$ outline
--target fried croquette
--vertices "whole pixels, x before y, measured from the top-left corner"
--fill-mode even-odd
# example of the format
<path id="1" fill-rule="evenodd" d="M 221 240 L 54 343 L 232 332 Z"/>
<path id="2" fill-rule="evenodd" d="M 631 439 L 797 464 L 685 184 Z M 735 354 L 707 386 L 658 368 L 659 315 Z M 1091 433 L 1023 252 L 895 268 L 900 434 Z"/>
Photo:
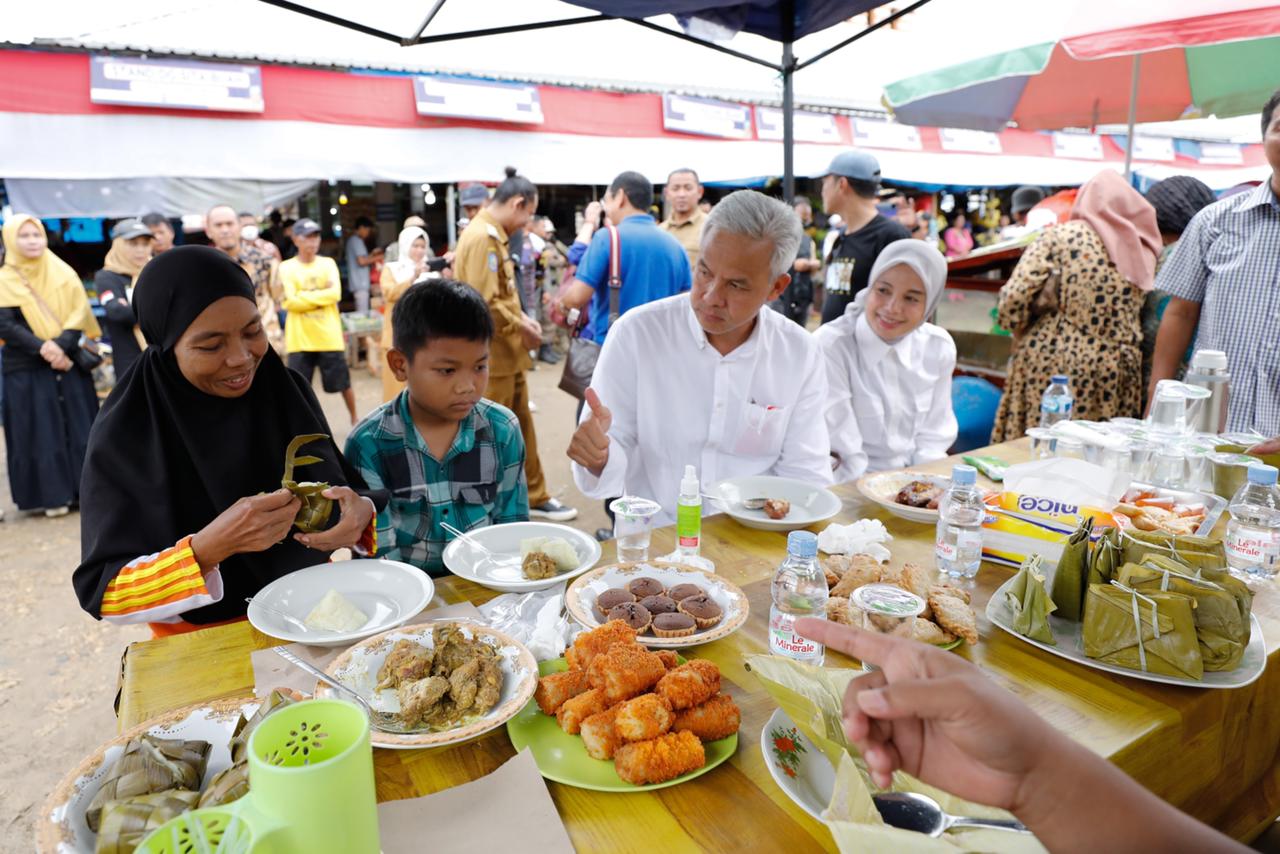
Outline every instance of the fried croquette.
<path id="1" fill-rule="evenodd" d="M 611 620 L 598 628 L 579 634 L 570 648 L 566 652 L 566 659 L 571 669 L 586 670 L 596 656 L 605 652 L 612 646 L 619 643 L 636 645 L 636 631 L 620 620 Z"/>
<path id="2" fill-rule="evenodd" d="M 714 663 L 700 659 L 695 659 L 669 672 L 658 681 L 656 692 L 670 702 L 674 710 L 686 709 L 701 704 L 719 692 L 721 678 L 719 669 Z"/>
<path id="3" fill-rule="evenodd" d="M 592 688 L 600 690 L 609 705 L 638 695 L 647 691 L 668 672 L 661 658 L 640 646 L 617 644 L 606 652 L 594 657 L 587 671 Z"/>
<path id="4" fill-rule="evenodd" d="M 568 671 L 553 673 L 540 678 L 534 696 L 539 707 L 545 714 L 552 715 L 568 700 L 591 688 L 586 673 L 581 670 L 568 670 Z"/>
<path id="5" fill-rule="evenodd" d="M 618 748 L 614 756 L 615 770 L 621 779 L 634 785 L 662 783 L 706 765 L 706 757 L 702 743 L 691 732 L 667 733 L 652 740 L 627 743 Z"/>
<path id="6" fill-rule="evenodd" d="M 644 694 L 619 704 L 614 725 L 619 736 L 627 741 L 641 741 L 651 739 L 668 732 L 675 717 L 667 700 L 655 694 Z"/>
<path id="7" fill-rule="evenodd" d="M 571 735 L 575 735 L 579 733 L 582 722 L 587 718 L 604 710 L 612 704 L 607 703 L 603 692 L 592 688 L 568 700 L 562 704 L 556 713 L 556 718 L 562 730 Z"/>
<path id="8" fill-rule="evenodd" d="M 669 671 L 679 665 L 679 655 L 673 650 L 660 649 L 652 651 L 662 660 L 665 668 Z"/>
<path id="9" fill-rule="evenodd" d="M 672 731 L 688 731 L 703 741 L 712 741 L 727 737 L 739 729 L 741 718 L 740 710 L 733 699 L 728 694 L 720 693 L 700 705 L 678 712 L 671 727 Z"/>
<path id="10" fill-rule="evenodd" d="M 580 735 L 587 753 L 593 758 L 604 760 L 612 759 L 618 747 L 624 743 L 617 731 L 615 723 L 616 714 L 623 704 L 619 703 L 582 721 L 580 729 Z"/>

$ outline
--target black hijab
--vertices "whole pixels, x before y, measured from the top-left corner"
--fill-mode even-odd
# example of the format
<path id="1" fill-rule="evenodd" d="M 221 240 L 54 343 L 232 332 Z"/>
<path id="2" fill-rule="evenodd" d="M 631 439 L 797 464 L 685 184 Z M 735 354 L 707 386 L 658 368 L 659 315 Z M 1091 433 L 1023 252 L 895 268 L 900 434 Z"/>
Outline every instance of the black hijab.
<path id="1" fill-rule="evenodd" d="M 173 248 L 149 262 L 140 275 L 133 299 L 138 324 L 151 345 L 117 383 L 91 430 L 81 486 L 82 561 L 72 580 L 83 608 L 98 617 L 107 586 L 128 561 L 171 547 L 182 538 L 196 533 L 240 498 L 279 489 L 287 444 L 298 434 L 331 432 L 312 389 L 269 347 L 247 392 L 238 398 L 220 398 L 199 391 L 182 376 L 173 348 L 191 323 L 212 303 L 229 296 L 254 301 L 254 287 L 244 270 L 227 255 L 207 246 Z M 245 599 L 273 580 L 295 570 L 327 561 L 327 554 L 303 547 L 291 537 L 263 552 L 235 555 L 220 564 L 225 594 L 220 602 L 184 613 L 183 618 L 198 625 L 245 615 Z M 305 451 L 324 460 L 299 470 L 299 478 L 347 486 L 370 495 L 360 475 L 347 464 L 332 440 L 310 444 Z"/>

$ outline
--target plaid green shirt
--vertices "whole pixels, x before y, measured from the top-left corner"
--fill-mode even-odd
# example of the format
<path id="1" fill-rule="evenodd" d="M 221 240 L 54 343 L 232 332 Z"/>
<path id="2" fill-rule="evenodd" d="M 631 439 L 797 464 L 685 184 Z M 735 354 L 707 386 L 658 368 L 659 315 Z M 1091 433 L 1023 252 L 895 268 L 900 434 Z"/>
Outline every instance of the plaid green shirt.
<path id="1" fill-rule="evenodd" d="M 391 495 L 387 508 L 378 515 L 378 556 L 410 563 L 437 577 L 446 574 L 441 555 L 451 538 L 440 525 L 444 521 L 464 531 L 493 524 L 528 520 L 528 498 L 524 471 L 525 449 L 517 417 L 508 409 L 483 398 L 461 423 L 457 435 L 442 462 L 432 456 L 410 417 L 407 390 L 395 399 L 377 409 L 354 427 L 346 442 L 345 454 L 372 489 L 387 489 Z"/>

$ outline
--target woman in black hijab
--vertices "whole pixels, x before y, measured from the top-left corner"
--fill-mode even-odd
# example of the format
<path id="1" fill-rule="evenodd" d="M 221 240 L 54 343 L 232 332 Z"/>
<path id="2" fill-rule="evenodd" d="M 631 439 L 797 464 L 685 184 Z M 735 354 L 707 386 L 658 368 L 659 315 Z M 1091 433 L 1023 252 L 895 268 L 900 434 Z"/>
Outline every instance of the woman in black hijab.
<path id="1" fill-rule="evenodd" d="M 333 549 L 350 546 L 369 554 L 373 549 L 375 501 L 385 505 L 385 493 L 370 492 L 330 439 L 308 445 L 305 452 L 322 460 L 301 469 L 298 477 L 333 484 L 327 493 L 339 511 L 329 529 L 313 534 L 289 533 L 300 501 L 280 485 L 286 447 L 296 435 L 330 431 L 313 391 L 268 346 L 248 276 L 230 257 L 210 247 L 180 247 L 151 260 L 140 276 L 132 301 L 140 327 L 150 345 L 109 397 L 91 433 L 81 488 L 82 562 L 72 579 L 82 607 L 96 617 L 122 623 L 150 622 L 159 635 L 245 616 L 245 600 L 273 580 L 300 568 L 325 562 Z"/>

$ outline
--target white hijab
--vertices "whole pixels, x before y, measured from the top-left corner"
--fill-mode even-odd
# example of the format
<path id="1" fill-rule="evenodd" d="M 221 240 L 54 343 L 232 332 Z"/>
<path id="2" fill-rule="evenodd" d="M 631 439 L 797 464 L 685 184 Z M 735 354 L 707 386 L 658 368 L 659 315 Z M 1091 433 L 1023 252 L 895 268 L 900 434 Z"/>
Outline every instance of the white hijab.
<path id="1" fill-rule="evenodd" d="M 911 238 L 904 238 L 888 244 L 877 257 L 869 274 L 867 287 L 860 291 L 845 311 L 853 320 L 864 311 L 868 295 L 881 273 L 900 264 L 906 265 L 916 273 L 926 288 L 927 300 L 924 318 L 926 322 L 932 315 L 945 287 L 947 275 L 947 261 L 939 250 L 928 242 Z"/>
<path id="2" fill-rule="evenodd" d="M 416 226 L 410 226 L 401 231 L 398 238 L 398 251 L 397 260 L 388 265 L 397 282 L 402 282 L 413 275 L 415 264 L 410 256 L 410 250 L 414 242 L 420 237 L 428 247 L 429 243 L 425 230 Z"/>

